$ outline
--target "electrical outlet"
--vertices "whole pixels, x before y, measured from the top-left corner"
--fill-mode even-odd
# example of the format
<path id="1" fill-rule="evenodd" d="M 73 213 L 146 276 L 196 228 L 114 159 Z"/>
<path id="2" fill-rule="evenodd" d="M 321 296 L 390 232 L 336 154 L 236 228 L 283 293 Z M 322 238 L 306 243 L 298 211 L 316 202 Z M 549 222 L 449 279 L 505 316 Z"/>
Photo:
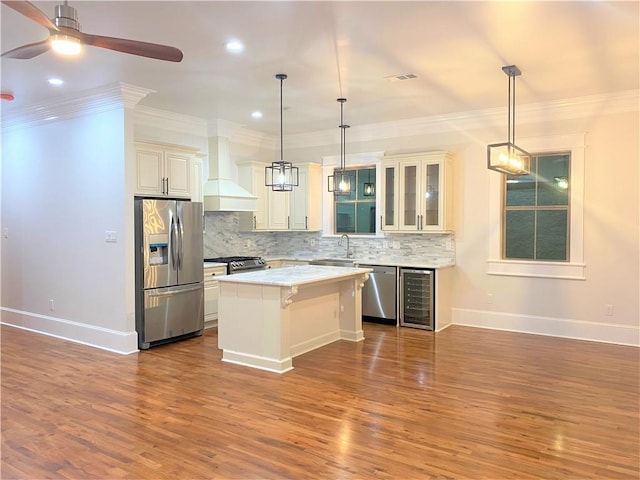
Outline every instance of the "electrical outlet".
<path id="1" fill-rule="evenodd" d="M 117 232 L 115 231 L 106 231 L 105 234 L 105 241 L 108 243 L 117 243 Z"/>
<path id="2" fill-rule="evenodd" d="M 392 244 L 392 248 L 395 249 L 400 249 L 400 242 L 398 241 L 393 241 Z"/>
<path id="3" fill-rule="evenodd" d="M 494 298 L 492 293 L 488 293 L 487 296 L 487 305 L 493 305 L 494 301 Z"/>
<path id="4" fill-rule="evenodd" d="M 3 237 L 5 238 L 9 238 L 9 228 L 4 228 L 3 231 Z"/>
<path id="5" fill-rule="evenodd" d="M 310 245 L 312 246 L 316 246 L 316 240 L 317 239 L 313 238 L 311 239 L 310 240 Z"/>
<path id="6" fill-rule="evenodd" d="M 55 309 L 54 301 L 55 300 L 51 299 L 49 301 L 50 306 L 49 304 L 50 311 L 54 311 Z"/>
<path id="7" fill-rule="evenodd" d="M 388 249 L 389 247 L 389 242 L 387 240 L 383 240 L 382 245 L 383 245 L 383 249 Z"/>
<path id="8" fill-rule="evenodd" d="M 445 247 L 447 251 L 452 251 L 453 249 L 453 241 L 451 240 L 447 240 L 445 244 Z"/>
<path id="9" fill-rule="evenodd" d="M 613 316 L 614 314 L 614 308 L 612 304 L 605 304 L 605 315 L 608 316 Z"/>

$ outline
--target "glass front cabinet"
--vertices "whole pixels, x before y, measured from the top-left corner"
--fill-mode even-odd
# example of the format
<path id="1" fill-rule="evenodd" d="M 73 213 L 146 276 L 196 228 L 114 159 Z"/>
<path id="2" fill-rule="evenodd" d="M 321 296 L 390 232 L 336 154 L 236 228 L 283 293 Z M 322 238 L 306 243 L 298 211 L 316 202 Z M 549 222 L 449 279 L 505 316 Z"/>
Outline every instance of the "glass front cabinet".
<path id="1" fill-rule="evenodd" d="M 452 230 L 452 157 L 448 152 L 439 151 L 432 152 L 386 156 L 382 159 L 382 199 L 383 205 L 381 223 L 382 230 L 388 232 L 440 232 Z"/>

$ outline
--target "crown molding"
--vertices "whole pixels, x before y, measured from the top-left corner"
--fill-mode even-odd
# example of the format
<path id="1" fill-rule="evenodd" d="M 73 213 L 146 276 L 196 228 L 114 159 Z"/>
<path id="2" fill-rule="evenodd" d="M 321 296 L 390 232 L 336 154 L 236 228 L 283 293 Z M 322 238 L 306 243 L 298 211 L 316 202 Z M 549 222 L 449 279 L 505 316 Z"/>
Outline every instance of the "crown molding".
<path id="1" fill-rule="evenodd" d="M 240 128 L 229 138 L 232 142 L 253 147 L 256 147 L 268 149 L 276 149 L 278 140 L 277 136 L 272 135 L 245 128 Z"/>
<path id="2" fill-rule="evenodd" d="M 134 125 L 173 131 L 186 134 L 207 137 L 207 121 L 200 118 L 171 112 L 146 106 L 138 105 L 134 111 Z"/>
<path id="3" fill-rule="evenodd" d="M 34 104 L 18 112 L 2 115 L 2 129 L 26 128 L 79 117 L 90 114 L 100 113 L 116 109 L 132 108 L 143 98 L 155 91 L 119 82 L 118 82 L 71 95 L 58 96 L 45 102 Z"/>
<path id="4" fill-rule="evenodd" d="M 351 127 L 349 133 L 349 142 L 363 142 L 391 138 L 406 137 L 447 132 L 456 130 L 465 131 L 503 125 L 507 114 L 507 107 L 495 108 L 423 117 Z M 632 90 L 609 94 L 593 95 L 540 103 L 517 105 L 518 124 L 536 123 L 552 119 L 557 120 L 614 114 L 639 110 L 640 102 L 640 90 Z M 286 136 L 288 148 L 298 148 L 328 145 L 339 143 L 339 134 L 333 130 L 326 130 Z"/>

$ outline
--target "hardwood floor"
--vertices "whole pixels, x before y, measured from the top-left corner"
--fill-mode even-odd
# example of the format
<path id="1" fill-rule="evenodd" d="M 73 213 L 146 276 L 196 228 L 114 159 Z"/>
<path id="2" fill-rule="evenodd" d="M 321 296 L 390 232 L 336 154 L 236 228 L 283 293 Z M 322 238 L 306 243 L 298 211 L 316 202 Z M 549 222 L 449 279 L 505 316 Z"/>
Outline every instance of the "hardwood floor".
<path id="1" fill-rule="evenodd" d="M 215 330 L 208 330 L 203 337 L 123 356 L 4 326 L 1 330 L 2 479 L 72 478 L 77 479 L 321 478 L 326 479 L 467 479 L 558 478 L 639 479 L 639 352 L 637 348 L 455 326 L 437 334 L 420 330 L 365 324 L 366 341 L 355 344 L 342 340 L 294 359 L 294 370 L 283 375 L 222 363 Z"/>

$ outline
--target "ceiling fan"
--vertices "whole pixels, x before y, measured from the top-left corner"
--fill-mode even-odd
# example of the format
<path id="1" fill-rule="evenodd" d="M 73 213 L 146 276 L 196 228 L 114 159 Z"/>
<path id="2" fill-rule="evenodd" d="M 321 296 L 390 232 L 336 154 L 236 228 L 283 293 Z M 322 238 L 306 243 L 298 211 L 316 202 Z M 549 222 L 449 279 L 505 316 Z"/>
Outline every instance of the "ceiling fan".
<path id="1" fill-rule="evenodd" d="M 55 7 L 55 17 L 51 20 L 38 8 L 28 1 L 17 1 L 1 0 L 1 2 L 24 16 L 48 29 L 51 37 L 42 41 L 18 47 L 2 54 L 1 57 L 20 59 L 30 59 L 46 52 L 51 48 L 56 48 L 56 42 L 66 42 L 79 52 L 80 44 L 103 48 L 140 56 L 167 61 L 180 62 L 183 57 L 183 52 L 174 47 L 132 40 L 88 34 L 80 31 L 80 25 L 77 20 L 77 12 L 75 8 L 68 6 L 67 1 Z"/>

